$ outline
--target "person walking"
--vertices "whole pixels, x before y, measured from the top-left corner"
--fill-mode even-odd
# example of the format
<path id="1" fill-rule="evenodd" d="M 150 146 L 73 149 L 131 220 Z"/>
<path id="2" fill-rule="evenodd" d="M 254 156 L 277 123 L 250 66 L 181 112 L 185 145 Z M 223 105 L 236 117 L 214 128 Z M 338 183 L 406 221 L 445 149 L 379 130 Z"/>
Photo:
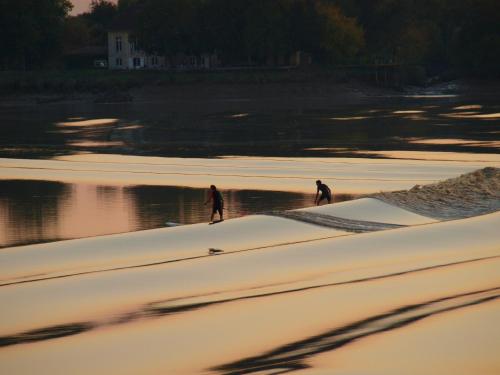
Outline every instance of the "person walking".
<path id="1" fill-rule="evenodd" d="M 218 191 L 215 185 L 211 185 L 209 193 L 206 202 L 203 204 L 207 205 L 211 200 L 212 202 L 212 212 L 210 220 L 211 223 L 214 223 L 214 217 L 217 212 L 219 213 L 220 218 L 219 222 L 223 221 L 224 219 L 223 218 L 224 202 L 222 194 Z"/>
<path id="2" fill-rule="evenodd" d="M 332 193 L 329 187 L 325 184 L 323 184 L 321 180 L 316 180 L 317 191 L 315 199 L 315 204 L 319 206 L 322 201 L 326 199 L 328 203 L 328 204 L 332 203 Z M 321 195 L 318 194 L 321 192 Z"/>

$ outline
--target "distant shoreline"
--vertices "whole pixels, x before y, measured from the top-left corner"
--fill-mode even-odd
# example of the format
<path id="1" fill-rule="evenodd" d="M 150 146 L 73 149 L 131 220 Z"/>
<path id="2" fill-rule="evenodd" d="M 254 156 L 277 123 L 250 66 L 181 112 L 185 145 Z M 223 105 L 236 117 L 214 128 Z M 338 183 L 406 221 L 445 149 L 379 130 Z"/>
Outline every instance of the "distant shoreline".
<path id="1" fill-rule="evenodd" d="M 400 95 L 413 90 L 432 90 L 436 87 L 457 86 L 452 89 L 469 96 L 481 95 L 494 96 L 499 92 L 500 82 L 480 80 L 458 80 L 452 81 L 442 78 L 438 78 L 421 85 L 408 85 L 398 86 L 370 81 L 370 77 L 363 77 L 349 74 L 349 72 L 322 67 L 302 69 L 294 68 L 265 68 L 245 70 L 195 71 L 176 72 L 166 71 L 59 70 L 19 71 L 0 71 L 0 96 L 4 103 L 0 107 L 33 104 L 47 104 L 77 100 L 98 103 L 120 103 L 149 98 L 153 95 L 176 95 L 199 96 L 200 90 L 207 94 L 226 92 L 230 94 L 236 93 L 240 96 L 249 92 L 251 96 L 257 93 L 257 97 L 274 93 L 296 98 L 322 97 L 335 100 L 342 104 L 350 104 L 357 99 L 377 96 Z"/>
<path id="2" fill-rule="evenodd" d="M 229 84 L 233 85 L 250 84 L 257 84 L 261 85 L 278 83 L 282 84 L 315 83 L 344 83 L 353 80 L 344 71 L 322 68 L 314 69 L 276 68 L 257 68 L 253 69 L 232 69 L 204 71 L 191 71 L 141 70 L 137 71 L 89 70 L 50 70 L 28 71 L 6 71 L 0 72 L 0 95 L 11 94 L 48 93 L 63 93 L 67 94 L 75 92 L 96 93 L 117 90 L 127 90 L 151 86 L 164 87 L 183 85 L 196 85 Z"/>

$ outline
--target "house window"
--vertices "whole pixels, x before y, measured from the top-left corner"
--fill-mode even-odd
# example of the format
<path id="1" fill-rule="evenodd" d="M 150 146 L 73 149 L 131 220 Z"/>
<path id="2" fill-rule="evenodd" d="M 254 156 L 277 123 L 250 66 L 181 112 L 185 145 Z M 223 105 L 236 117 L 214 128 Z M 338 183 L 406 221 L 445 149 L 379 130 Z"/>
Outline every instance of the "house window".
<path id="1" fill-rule="evenodd" d="M 138 50 L 138 42 L 136 37 L 131 36 L 130 38 L 129 36 L 130 52 L 133 53 L 137 50 Z"/>
<path id="2" fill-rule="evenodd" d="M 122 50 L 122 40 L 121 36 L 117 36 L 115 39 L 116 50 L 117 52 L 121 52 Z"/>
<path id="3" fill-rule="evenodd" d="M 141 66 L 141 58 L 133 58 L 133 64 L 134 68 L 142 67 Z"/>
<path id="4" fill-rule="evenodd" d="M 122 66 L 122 58 L 116 58 L 116 66 Z"/>
<path id="5" fill-rule="evenodd" d="M 158 64 L 158 57 L 156 56 L 152 56 L 151 59 L 151 63 L 153 66 L 157 66 Z"/>

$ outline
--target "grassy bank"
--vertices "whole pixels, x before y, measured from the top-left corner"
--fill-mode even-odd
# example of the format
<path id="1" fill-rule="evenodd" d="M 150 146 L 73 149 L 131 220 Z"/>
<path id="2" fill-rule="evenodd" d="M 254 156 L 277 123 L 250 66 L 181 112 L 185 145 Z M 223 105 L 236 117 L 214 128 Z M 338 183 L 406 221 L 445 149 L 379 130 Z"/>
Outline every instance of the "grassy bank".
<path id="1" fill-rule="evenodd" d="M 77 91 L 82 92 L 99 92 L 113 90 L 125 90 L 150 85 L 163 85 L 205 83 L 224 83 L 228 84 L 249 83 L 281 83 L 304 82 L 339 82 L 347 79 L 346 74 L 332 69 L 311 69 L 305 70 L 278 69 L 270 70 L 207 71 L 185 72 L 150 71 L 120 71 L 98 70 L 68 70 L 13 72 L 0 72 L 0 93 L 33 93 L 48 92 L 69 93 Z"/>
<path id="2" fill-rule="evenodd" d="M 99 70 L 72 70 L 8 71 L 0 72 L 0 93 L 6 94 L 21 93 L 61 93 L 84 92 L 98 93 L 135 88 L 151 85 L 164 86 L 171 85 L 201 83 L 212 84 L 255 84 L 278 83 L 335 83 L 346 82 L 353 79 L 372 83 L 379 86 L 397 87 L 408 83 L 413 84 L 425 84 L 426 80 L 425 68 L 413 66 L 358 66 L 328 67 L 321 67 L 295 68 L 229 69 L 214 71 L 187 71 L 183 72 L 161 71 L 121 71 Z"/>

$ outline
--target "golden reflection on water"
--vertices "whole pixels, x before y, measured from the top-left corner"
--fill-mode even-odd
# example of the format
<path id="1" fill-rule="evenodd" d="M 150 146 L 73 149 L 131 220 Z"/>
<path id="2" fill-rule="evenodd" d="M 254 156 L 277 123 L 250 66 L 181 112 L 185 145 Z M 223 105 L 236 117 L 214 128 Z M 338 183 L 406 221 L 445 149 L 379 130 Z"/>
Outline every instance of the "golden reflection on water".
<path id="1" fill-rule="evenodd" d="M 465 145 L 477 147 L 500 147 L 500 141 L 494 140 L 486 140 L 478 141 L 462 139 L 449 139 L 445 138 L 441 139 L 422 139 L 414 138 L 412 139 L 407 139 L 408 143 L 417 144 L 442 145 Z"/>
<path id="2" fill-rule="evenodd" d="M 421 110 L 399 110 L 391 112 L 394 114 L 417 114 L 424 113 L 427 111 Z"/>
<path id="3" fill-rule="evenodd" d="M 167 222 L 186 224 L 207 222 L 210 215 L 209 208 L 203 205 L 207 193 L 205 189 L 194 189 L 159 186 L 101 185 L 82 183 L 69 184 L 41 181 L 0 180 L 0 247 L 76 238 L 90 237 L 109 234 L 164 227 Z M 226 218 L 234 218 L 268 210 L 280 210 L 306 207 L 312 204 L 313 197 L 307 194 L 232 190 L 223 192 L 227 209 L 225 213 Z"/>
<path id="4" fill-rule="evenodd" d="M 118 141 L 99 141 L 83 140 L 81 141 L 72 141 L 68 142 L 68 145 L 76 147 L 87 147 L 91 148 L 96 147 L 94 148 L 111 147 L 121 147 L 125 145 L 124 142 Z"/>
<path id="5" fill-rule="evenodd" d="M 129 193 L 121 186 L 110 187 L 82 184 L 66 184 L 35 182 L 17 182 L 1 181 L 3 188 L 10 191 L 11 196 L 0 200 L 0 220 L 3 230 L 0 234 L 0 246 L 5 246 L 92 236 L 96 236 L 105 234 L 126 232 L 137 228 L 137 208 Z M 23 194 L 11 190 L 16 187 L 23 190 Z M 37 188 L 43 190 L 37 194 Z"/>
<path id="6" fill-rule="evenodd" d="M 71 364 L 81 372 L 106 373 L 132 370 L 137 373 L 145 372 L 153 363 L 158 371 L 193 373 L 200 373 L 210 368 L 220 373 L 258 373 L 258 367 L 271 363 L 287 369 L 299 360 L 313 365 L 317 357 L 320 362 L 319 368 L 335 368 L 336 354 L 346 350 L 357 350 L 357 341 L 337 351 L 336 343 L 348 338 L 358 338 L 362 346 L 366 339 L 369 351 L 381 347 L 376 341 L 387 336 L 383 328 L 394 329 L 396 333 L 414 329 L 425 332 L 427 339 L 438 340 L 449 339 L 449 334 L 432 330 L 432 318 L 406 326 L 397 327 L 397 323 L 413 316 L 441 314 L 447 323 L 455 321 L 454 310 L 446 311 L 447 307 L 461 311 L 466 305 L 494 292 L 487 289 L 499 280 L 494 276 L 499 260 L 487 260 L 483 262 L 469 263 L 400 275 L 396 274 L 385 278 L 274 294 L 255 298 L 238 298 L 237 291 L 232 299 L 212 305 L 202 305 L 197 308 L 142 316 L 133 313 L 118 319 L 122 313 L 115 305 L 114 318 L 99 321 L 104 327 L 90 328 L 89 333 L 72 335 L 61 340 L 49 340 L 25 347 L 19 345 L 9 348 L 8 358 L 0 349 L 0 356 L 6 369 L 18 366 L 23 374 L 33 369 L 29 361 L 23 363 L 23 358 L 30 358 L 41 365 L 47 374 L 56 356 L 73 358 Z M 399 348 L 408 354 L 419 350 L 419 346 L 411 343 L 403 335 Z M 464 328 L 475 326 L 474 319 L 466 318 L 456 328 L 455 335 Z M 122 351 L 133 353 L 119 361 L 109 360 Z M 453 339 L 448 344 L 454 348 L 464 346 L 462 341 Z M 275 287 L 285 291 L 296 286 L 292 283 Z M 88 355 L 94 359 L 89 368 L 83 361 Z M 362 355 L 347 362 L 355 367 Z M 479 366 L 480 355 L 468 359 Z M 482 338 L 491 339 L 491 333 L 481 331 Z M 296 269 L 288 278 L 300 276 L 300 270 Z M 412 364 L 407 368 L 398 366 L 398 370 L 419 368 Z M 453 365 L 453 359 L 449 357 L 445 367 Z M 245 257 L 241 257 L 240 267 L 245 268 Z M 94 299 L 99 305 L 111 302 Z M 240 297 L 248 293 L 247 289 L 239 291 Z M 494 316 L 488 316 L 489 325 L 494 322 Z M 235 287 L 231 280 L 225 280 L 228 286 Z M 212 272 L 212 283 L 219 278 Z M 322 352 L 334 357 L 322 357 Z M 91 309 L 83 313 L 92 315 Z M 376 264 L 370 270 L 376 272 Z M 134 283 L 140 283 L 142 279 L 136 279 Z M 319 278 L 314 283 L 325 281 Z M 49 316 L 49 309 L 43 313 Z"/>
<path id="7" fill-rule="evenodd" d="M 365 116 L 352 116 L 350 117 L 334 117 L 330 118 L 330 120 L 341 121 L 357 121 L 369 119 L 371 117 Z"/>
<path id="8" fill-rule="evenodd" d="M 111 125 L 117 123 L 119 120 L 115 118 L 104 118 L 100 119 L 96 119 L 80 120 L 72 121 L 60 122 L 56 124 L 57 126 L 62 127 L 81 127 L 96 126 Z"/>
<path id="9" fill-rule="evenodd" d="M 452 316 L 444 315 L 435 316 L 423 322 L 408 326 L 402 331 L 391 332 L 381 337 L 372 337 L 355 344 L 346 350 L 339 350 L 335 352 L 326 353 L 311 360 L 308 364 L 321 374 L 320 369 L 327 369 L 326 374 L 337 375 L 350 375 L 367 373 L 381 375 L 400 375 L 403 368 L 405 374 L 427 374 L 431 375 L 450 374 L 460 375 L 483 374 L 500 374 L 500 365 L 498 361 L 498 353 L 500 329 L 498 324 L 492 324 L 500 312 L 500 304 L 498 300 L 479 307 L 470 307 L 461 311 L 451 312 Z M 298 374 L 308 374 L 308 370 Z"/>
<path id="10" fill-rule="evenodd" d="M 236 114 L 230 115 L 229 118 L 237 119 L 238 118 L 244 118 L 249 116 L 251 114 L 247 113 L 238 113 Z"/>
<path id="11" fill-rule="evenodd" d="M 420 160 L 437 161 L 448 161 L 477 162 L 486 162 L 496 166 L 500 161 L 500 154 L 477 154 L 457 152 L 443 152 L 421 151 L 391 150 L 381 151 L 360 150 L 353 153 L 358 153 L 362 155 L 371 155 L 379 157 L 384 157 L 398 159 Z M 485 144 L 489 146 L 489 143 Z"/>
<path id="12" fill-rule="evenodd" d="M 463 106 L 459 106 L 452 108 L 455 110 L 478 110 L 483 108 L 483 106 L 481 105 L 461 105 Z"/>
<path id="13" fill-rule="evenodd" d="M 474 119 L 489 120 L 493 120 L 500 119 L 500 113 L 488 113 L 468 112 L 458 112 L 454 113 L 447 113 L 441 114 L 441 116 L 454 119 Z"/>

